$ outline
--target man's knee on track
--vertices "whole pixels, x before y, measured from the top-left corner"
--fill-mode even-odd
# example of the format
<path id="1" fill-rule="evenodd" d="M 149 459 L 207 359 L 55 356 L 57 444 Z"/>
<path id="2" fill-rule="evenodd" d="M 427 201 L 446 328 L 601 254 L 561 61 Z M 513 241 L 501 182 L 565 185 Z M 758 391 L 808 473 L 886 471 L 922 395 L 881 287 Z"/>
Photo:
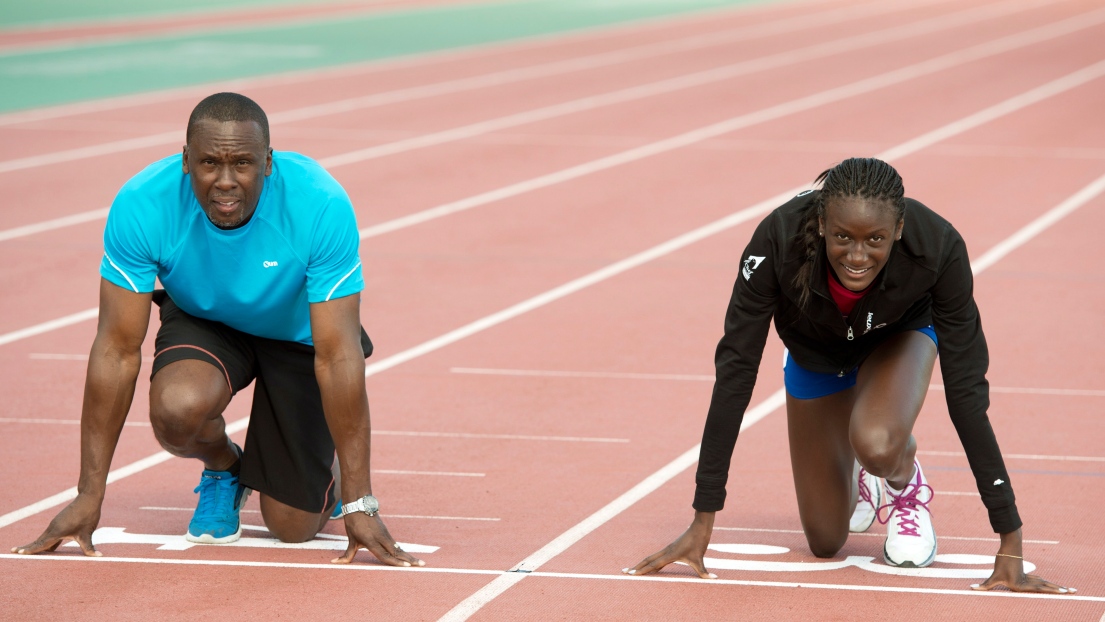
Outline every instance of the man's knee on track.
<path id="1" fill-rule="evenodd" d="M 221 397 L 217 392 L 187 384 L 178 383 L 161 385 L 152 389 L 150 399 L 150 418 L 155 436 L 165 449 L 185 449 L 189 447 L 220 406 Z"/>
<path id="2" fill-rule="evenodd" d="M 286 543 L 301 543 L 313 539 L 319 530 L 319 517 L 311 517 L 307 519 L 294 519 L 284 516 L 278 518 L 267 516 L 262 512 L 262 517 L 266 527 L 275 538 Z"/>

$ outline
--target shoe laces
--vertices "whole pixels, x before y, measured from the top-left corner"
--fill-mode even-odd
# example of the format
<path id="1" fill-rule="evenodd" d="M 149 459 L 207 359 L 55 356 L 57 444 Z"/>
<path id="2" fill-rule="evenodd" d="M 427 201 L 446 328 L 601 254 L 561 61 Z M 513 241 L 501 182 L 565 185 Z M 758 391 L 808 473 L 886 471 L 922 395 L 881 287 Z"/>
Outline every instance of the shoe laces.
<path id="1" fill-rule="evenodd" d="M 212 515 L 225 505 L 230 505 L 234 502 L 232 496 L 236 491 L 236 479 L 222 476 L 211 475 L 204 473 L 199 484 L 193 491 L 200 494 L 198 506 L 196 513 L 200 515 Z M 229 502 L 225 501 L 226 496 L 231 496 Z"/>
<path id="2" fill-rule="evenodd" d="M 875 506 L 875 502 L 872 496 L 872 492 L 866 477 L 867 473 L 861 466 L 858 477 L 858 492 L 860 500 L 867 503 L 873 507 Z"/>
<path id="3" fill-rule="evenodd" d="M 919 526 L 916 521 L 918 510 L 923 509 L 931 514 L 931 510 L 928 506 L 928 502 L 933 498 L 933 489 L 927 484 L 911 484 L 899 495 L 895 496 L 891 491 L 887 490 L 888 503 L 877 508 L 876 517 L 881 524 L 887 524 L 896 514 L 899 519 L 898 526 L 898 535 L 920 537 L 918 532 Z M 929 488 L 929 501 L 922 501 L 919 497 L 922 488 Z M 882 515 L 883 510 L 888 510 L 885 520 Z"/>

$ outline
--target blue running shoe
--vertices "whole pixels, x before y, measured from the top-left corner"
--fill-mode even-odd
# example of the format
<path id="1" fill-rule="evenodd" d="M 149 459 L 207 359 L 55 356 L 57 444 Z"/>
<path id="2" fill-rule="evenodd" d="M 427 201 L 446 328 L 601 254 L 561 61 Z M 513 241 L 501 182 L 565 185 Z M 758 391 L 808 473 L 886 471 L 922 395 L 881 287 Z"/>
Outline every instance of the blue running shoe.
<path id="1" fill-rule="evenodd" d="M 340 498 L 337 498 L 335 506 L 328 520 L 337 520 L 342 518 L 342 503 Z"/>
<path id="2" fill-rule="evenodd" d="M 249 495 L 249 490 L 239 484 L 239 478 L 226 471 L 215 471 L 204 469 L 201 481 L 194 491 L 200 494 L 199 501 L 185 537 L 187 541 L 205 544 L 219 544 L 237 541 L 240 537 L 242 529 L 239 514 Z"/>

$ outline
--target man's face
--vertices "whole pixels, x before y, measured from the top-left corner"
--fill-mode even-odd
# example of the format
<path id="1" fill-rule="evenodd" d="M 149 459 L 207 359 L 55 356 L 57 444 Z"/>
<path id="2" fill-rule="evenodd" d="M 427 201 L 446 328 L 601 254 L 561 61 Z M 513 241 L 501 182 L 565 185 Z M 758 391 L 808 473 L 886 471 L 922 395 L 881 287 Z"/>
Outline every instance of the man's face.
<path id="1" fill-rule="evenodd" d="M 272 151 L 266 144 L 260 124 L 250 121 L 221 121 L 203 119 L 195 122 L 191 139 L 183 148 L 183 173 L 190 175 L 194 194 L 211 222 L 221 228 L 232 228 L 246 222 L 254 213 L 263 188 L 264 178 L 271 173 Z"/>

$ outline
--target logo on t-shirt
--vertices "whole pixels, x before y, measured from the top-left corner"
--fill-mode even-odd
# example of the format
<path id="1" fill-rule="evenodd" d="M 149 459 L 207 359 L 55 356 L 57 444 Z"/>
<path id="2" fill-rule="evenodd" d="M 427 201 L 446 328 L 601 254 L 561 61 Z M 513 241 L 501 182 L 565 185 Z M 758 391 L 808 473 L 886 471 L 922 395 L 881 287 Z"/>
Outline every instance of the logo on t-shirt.
<path id="1" fill-rule="evenodd" d="M 742 274 L 746 280 L 750 280 L 753 271 L 764 261 L 765 257 L 759 256 L 753 256 L 751 255 L 746 259 L 744 261 L 742 269 Z"/>
<path id="2" fill-rule="evenodd" d="M 264 261 L 263 264 L 264 268 L 267 268 L 279 266 L 277 261 Z"/>

